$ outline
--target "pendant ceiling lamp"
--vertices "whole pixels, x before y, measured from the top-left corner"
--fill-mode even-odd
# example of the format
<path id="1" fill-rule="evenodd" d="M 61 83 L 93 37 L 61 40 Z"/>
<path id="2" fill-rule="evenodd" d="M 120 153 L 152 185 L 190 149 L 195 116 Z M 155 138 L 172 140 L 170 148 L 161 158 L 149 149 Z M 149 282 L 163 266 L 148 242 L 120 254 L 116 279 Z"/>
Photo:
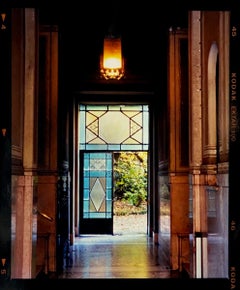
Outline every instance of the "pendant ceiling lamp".
<path id="1" fill-rule="evenodd" d="M 121 36 L 117 35 L 113 30 L 114 29 L 110 29 L 108 34 L 104 37 L 103 44 L 103 52 L 101 56 L 100 63 L 100 68 L 101 76 L 106 79 L 109 80 L 120 80 L 124 75 L 124 60 L 122 54 L 122 41 Z"/>

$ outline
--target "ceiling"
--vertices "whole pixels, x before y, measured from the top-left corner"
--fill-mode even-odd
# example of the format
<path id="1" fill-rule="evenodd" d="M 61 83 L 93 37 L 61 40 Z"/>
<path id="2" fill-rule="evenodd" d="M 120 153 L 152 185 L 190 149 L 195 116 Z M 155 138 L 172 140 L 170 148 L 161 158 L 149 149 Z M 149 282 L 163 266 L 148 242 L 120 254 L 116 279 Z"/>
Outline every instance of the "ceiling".
<path id="1" fill-rule="evenodd" d="M 120 33 L 122 40 L 122 47 L 126 65 L 126 79 L 132 79 L 151 80 L 155 73 L 160 73 L 161 62 L 161 58 L 166 59 L 166 47 L 169 27 L 174 26 L 187 27 L 187 9 L 168 11 L 156 9 L 156 6 L 148 6 L 140 3 L 136 6 L 123 6 L 118 2 L 105 4 L 112 1 L 98 1 L 94 6 L 90 0 L 83 8 L 64 8 L 60 9 L 42 8 L 39 13 L 41 24 L 47 24 L 58 25 L 59 29 L 61 51 L 63 55 L 63 61 L 62 63 L 68 72 L 67 76 L 69 77 L 69 73 L 74 72 L 71 76 L 71 81 L 75 83 L 80 79 L 98 79 L 99 61 L 100 55 L 102 51 L 103 39 L 109 28 L 113 23 L 117 32 Z"/>
<path id="2" fill-rule="evenodd" d="M 187 28 L 188 24 L 188 11 L 195 8 L 176 0 L 165 3 L 163 7 L 154 1 L 154 3 L 143 1 L 138 1 L 136 5 L 125 4 L 119 1 L 86 1 L 77 5 L 70 5 L 71 0 L 68 5 L 64 5 L 57 7 L 40 6 L 39 15 L 41 24 L 57 25 L 59 27 L 60 51 L 62 71 L 64 80 L 69 82 L 72 87 L 79 88 L 80 83 L 87 80 L 95 83 L 99 82 L 99 60 L 102 49 L 104 35 L 108 32 L 109 27 L 113 24 L 122 37 L 123 52 L 126 64 L 126 77 L 123 82 L 149 82 L 154 83 L 161 78 L 166 78 L 167 53 L 168 39 L 168 32 L 170 27 L 176 27 Z"/>

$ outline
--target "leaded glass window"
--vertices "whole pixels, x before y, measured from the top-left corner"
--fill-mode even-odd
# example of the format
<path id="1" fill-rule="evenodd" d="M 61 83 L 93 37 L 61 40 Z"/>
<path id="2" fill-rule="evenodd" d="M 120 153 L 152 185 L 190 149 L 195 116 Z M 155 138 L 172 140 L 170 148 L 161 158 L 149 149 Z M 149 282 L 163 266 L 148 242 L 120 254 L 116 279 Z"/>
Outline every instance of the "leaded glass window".
<path id="1" fill-rule="evenodd" d="M 111 218 L 112 216 L 112 158 L 112 153 L 84 153 L 84 163 L 83 170 L 84 174 L 83 203 L 83 218 Z"/>
<path id="2" fill-rule="evenodd" d="M 79 139 L 79 150 L 117 150 L 121 151 L 128 150 L 134 150 L 143 151 L 148 150 L 149 136 L 149 129 L 148 125 L 149 121 L 149 110 L 147 105 L 88 105 L 80 104 L 79 107 L 80 114 L 79 115 L 79 126 L 80 130 Z"/>

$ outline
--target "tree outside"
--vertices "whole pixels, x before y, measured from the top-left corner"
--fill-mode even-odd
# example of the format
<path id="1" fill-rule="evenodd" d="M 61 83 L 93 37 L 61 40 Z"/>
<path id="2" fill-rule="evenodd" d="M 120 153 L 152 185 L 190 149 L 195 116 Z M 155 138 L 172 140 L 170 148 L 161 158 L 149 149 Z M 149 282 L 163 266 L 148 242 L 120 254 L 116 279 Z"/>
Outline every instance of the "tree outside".
<path id="1" fill-rule="evenodd" d="M 147 196 L 148 178 L 147 174 L 148 152 L 120 152 L 114 153 L 114 214 L 122 215 L 133 214 L 142 214 L 146 213 L 147 209 Z"/>

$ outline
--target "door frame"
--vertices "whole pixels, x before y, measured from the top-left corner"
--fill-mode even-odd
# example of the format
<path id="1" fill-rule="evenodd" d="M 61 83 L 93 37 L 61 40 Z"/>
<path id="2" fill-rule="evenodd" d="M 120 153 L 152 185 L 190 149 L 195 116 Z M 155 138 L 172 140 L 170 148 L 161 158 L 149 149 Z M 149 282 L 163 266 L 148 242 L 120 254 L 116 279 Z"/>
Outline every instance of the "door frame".
<path id="1" fill-rule="evenodd" d="M 79 173 L 80 167 L 78 155 L 78 144 L 79 140 L 78 125 L 78 109 L 79 103 L 100 105 L 103 104 L 144 104 L 149 106 L 149 147 L 148 154 L 149 152 L 148 171 L 148 200 L 147 202 L 148 206 L 147 213 L 148 211 L 147 222 L 147 236 L 152 237 L 158 230 L 159 224 L 158 217 L 159 213 L 158 196 L 158 168 L 155 167 L 158 153 L 157 146 L 153 143 L 158 139 L 155 138 L 157 127 L 154 118 L 156 108 L 155 107 L 155 94 L 151 91 L 136 92 L 128 91 L 81 91 L 75 95 L 73 103 L 73 126 L 70 128 L 73 142 L 72 151 L 72 171 L 71 202 L 71 207 L 70 228 L 71 244 L 74 244 L 74 238 L 79 235 L 79 213 L 80 209 L 79 204 L 79 189 L 80 185 L 79 180 Z"/>

